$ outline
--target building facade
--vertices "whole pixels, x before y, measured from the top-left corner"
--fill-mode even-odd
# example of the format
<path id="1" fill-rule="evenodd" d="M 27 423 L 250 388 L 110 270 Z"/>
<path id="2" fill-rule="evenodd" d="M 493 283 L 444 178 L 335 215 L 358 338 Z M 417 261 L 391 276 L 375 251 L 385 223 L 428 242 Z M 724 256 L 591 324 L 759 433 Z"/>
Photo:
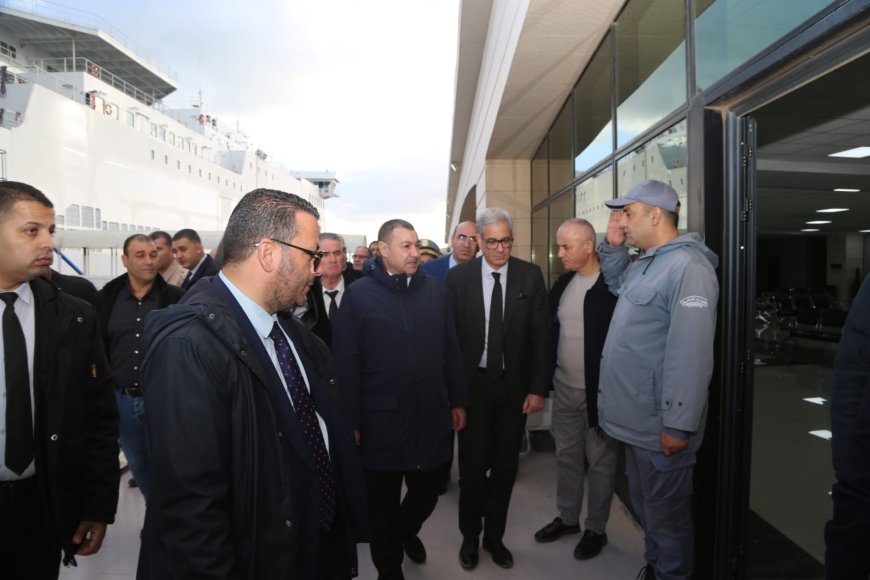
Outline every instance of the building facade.
<path id="1" fill-rule="evenodd" d="M 842 325 L 858 284 L 870 271 L 870 20 L 870 0 L 484 0 L 462 2 L 446 231 L 486 207 L 504 207 L 516 215 L 516 254 L 536 262 L 552 282 L 561 272 L 554 239 L 557 226 L 572 215 L 587 218 L 603 238 L 609 214 L 604 201 L 621 195 L 642 179 L 670 182 L 681 196 L 680 230 L 698 231 L 721 259 L 718 272 L 721 288 L 716 367 L 710 393 L 709 424 L 696 475 L 697 578 L 823 578 L 824 524 L 831 514 L 830 402 L 832 367 Z"/>

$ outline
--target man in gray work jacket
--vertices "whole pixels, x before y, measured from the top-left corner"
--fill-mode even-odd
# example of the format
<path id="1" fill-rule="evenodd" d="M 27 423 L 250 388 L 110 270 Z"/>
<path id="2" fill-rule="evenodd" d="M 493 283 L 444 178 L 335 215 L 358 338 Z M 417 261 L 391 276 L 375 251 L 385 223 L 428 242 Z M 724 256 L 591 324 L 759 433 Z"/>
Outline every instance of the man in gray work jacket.
<path id="1" fill-rule="evenodd" d="M 691 503 L 695 455 L 702 441 L 707 409 L 707 391 L 712 372 L 718 284 L 715 272 L 718 260 L 695 233 L 680 235 L 677 228 L 679 207 L 678 195 L 671 187 L 659 181 L 644 181 L 632 188 L 625 197 L 604 203 L 613 210 L 605 241 L 599 247 L 602 271 L 611 290 L 619 296 L 602 356 L 598 403 L 601 426 L 609 436 L 626 443 L 626 466 L 632 502 L 644 528 L 646 565 L 639 578 L 665 580 L 692 578 L 694 543 Z M 631 262 L 625 242 L 641 251 L 637 259 Z"/>

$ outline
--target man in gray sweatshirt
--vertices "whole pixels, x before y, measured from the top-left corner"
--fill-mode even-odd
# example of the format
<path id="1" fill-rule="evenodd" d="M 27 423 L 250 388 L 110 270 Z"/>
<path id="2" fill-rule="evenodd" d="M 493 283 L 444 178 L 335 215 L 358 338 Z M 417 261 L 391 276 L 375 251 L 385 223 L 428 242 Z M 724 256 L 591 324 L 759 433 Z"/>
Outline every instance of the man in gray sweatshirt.
<path id="1" fill-rule="evenodd" d="M 598 246 L 602 271 L 611 290 L 619 296 L 602 355 L 598 402 L 600 425 L 608 435 L 626 444 L 626 464 L 631 500 L 645 532 L 645 566 L 640 579 L 681 580 L 693 577 L 694 535 L 691 508 L 694 463 L 703 437 L 707 409 L 708 387 L 712 372 L 718 286 L 715 269 L 719 261 L 696 233 L 678 234 L 679 199 L 675 190 L 660 181 L 644 181 L 632 188 L 625 197 L 605 202 L 613 211 L 607 231 L 607 239 Z M 626 242 L 641 251 L 635 261 L 630 258 Z"/>

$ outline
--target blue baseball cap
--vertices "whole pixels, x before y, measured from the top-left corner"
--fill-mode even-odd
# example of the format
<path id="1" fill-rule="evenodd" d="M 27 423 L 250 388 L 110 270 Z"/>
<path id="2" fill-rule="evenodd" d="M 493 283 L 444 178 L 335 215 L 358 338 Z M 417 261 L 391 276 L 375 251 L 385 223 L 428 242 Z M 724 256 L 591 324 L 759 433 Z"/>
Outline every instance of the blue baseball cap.
<path id="1" fill-rule="evenodd" d="M 651 206 L 658 207 L 673 213 L 677 213 L 680 205 L 677 192 L 670 186 L 660 181 L 654 180 L 646 180 L 636 185 L 623 197 L 604 202 L 606 206 L 612 209 L 621 209 L 630 204 L 636 202 L 642 202 Z"/>

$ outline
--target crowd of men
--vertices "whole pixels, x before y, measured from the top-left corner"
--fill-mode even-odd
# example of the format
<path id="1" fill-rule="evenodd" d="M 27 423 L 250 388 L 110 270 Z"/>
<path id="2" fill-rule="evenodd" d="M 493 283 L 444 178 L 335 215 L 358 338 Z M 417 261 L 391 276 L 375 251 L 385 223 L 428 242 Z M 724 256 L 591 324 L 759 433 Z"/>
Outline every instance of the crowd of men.
<path id="1" fill-rule="evenodd" d="M 591 223 L 575 217 L 559 226 L 555 239 L 565 272 L 548 292 L 540 267 L 514 256 L 514 221 L 506 211 L 491 207 L 453 230 L 447 256 L 402 218 L 384 222 L 373 245 L 355 247 L 350 264 L 343 237 L 320 231 L 318 210 L 299 196 L 261 188 L 245 195 L 230 216 L 216 261 L 193 230 L 131 235 L 123 244 L 124 273 L 98 291 L 87 282 L 52 271 L 54 206 L 40 191 L 23 183 L 0 183 L 0 277 L 3 305 L 3 396 L 0 408 L 0 550 L 5 578 L 57 578 L 60 564 L 97 552 L 115 515 L 119 484 L 118 440 L 147 505 L 137 577 L 348 579 L 357 575 L 357 544 L 367 542 L 380 580 L 402 579 L 404 558 L 423 565 L 428 555 L 419 534 L 448 480 L 458 433 L 460 567 L 469 571 L 479 564 L 479 546 L 502 568 L 513 567 L 513 554 L 503 542 L 527 417 L 542 410 L 552 390 L 557 473 L 555 518 L 533 535 L 541 543 L 581 532 L 581 504 L 587 487 L 587 515 L 573 556 L 583 561 L 604 550 L 619 448 L 624 447 L 631 502 L 645 532 L 643 579 L 684 579 L 693 577 L 694 535 L 691 508 L 693 466 L 704 432 L 718 297 L 717 258 L 694 233 L 678 233 L 678 194 L 663 182 L 645 181 L 606 205 L 614 211 L 600 244 Z"/>

